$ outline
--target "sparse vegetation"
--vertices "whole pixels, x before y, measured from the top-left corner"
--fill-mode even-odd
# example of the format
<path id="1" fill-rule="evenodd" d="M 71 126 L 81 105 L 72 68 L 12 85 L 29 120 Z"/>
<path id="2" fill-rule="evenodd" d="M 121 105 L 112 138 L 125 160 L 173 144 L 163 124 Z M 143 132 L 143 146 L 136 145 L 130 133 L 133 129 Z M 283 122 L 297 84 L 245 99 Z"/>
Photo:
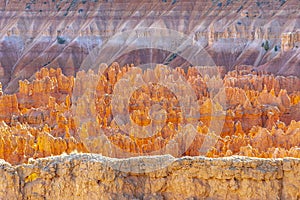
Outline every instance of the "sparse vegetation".
<path id="1" fill-rule="evenodd" d="M 242 7 L 241 5 L 237 11 L 237 13 L 241 11 L 243 9 L 243 5 Z"/>
<path id="2" fill-rule="evenodd" d="M 231 4 L 231 0 L 226 0 L 226 6 L 230 5 Z"/>
<path id="3" fill-rule="evenodd" d="M 265 42 L 263 47 L 264 47 L 265 50 L 268 51 L 270 47 L 269 45 L 269 41 L 267 39 L 266 42 Z"/>
<path id="4" fill-rule="evenodd" d="M 167 65 L 177 57 L 177 53 L 173 53 L 172 55 L 168 57 L 166 62 L 163 64 Z"/>
<path id="5" fill-rule="evenodd" d="M 280 0 L 281 4 L 280 6 L 281 6 L 286 3 L 286 0 Z"/>
<path id="6" fill-rule="evenodd" d="M 57 42 L 60 44 L 65 44 L 66 40 L 67 39 L 62 38 L 64 37 L 58 36 L 57 37 Z"/>
<path id="7" fill-rule="evenodd" d="M 29 3 L 27 3 L 25 9 L 27 10 L 31 9 L 31 4 Z"/>

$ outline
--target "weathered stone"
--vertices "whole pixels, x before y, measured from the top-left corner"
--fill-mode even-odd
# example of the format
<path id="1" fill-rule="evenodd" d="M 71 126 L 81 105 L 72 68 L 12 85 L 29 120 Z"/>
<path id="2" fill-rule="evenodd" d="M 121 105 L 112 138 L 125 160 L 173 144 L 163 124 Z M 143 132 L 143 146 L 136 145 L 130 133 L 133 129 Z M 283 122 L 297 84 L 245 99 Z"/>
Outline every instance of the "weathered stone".
<path id="1" fill-rule="evenodd" d="M 19 165 L 14 167 L 3 161 L 1 163 L 0 178 L 4 177 L 0 189 L 0 198 L 13 199 L 85 199 L 174 199 L 260 199 L 296 199 L 299 195 L 300 181 L 299 177 L 300 168 L 299 159 L 288 158 L 280 159 L 267 159 L 240 157 L 236 156 L 224 158 L 186 157 L 176 159 L 169 156 L 162 156 L 148 157 L 149 162 L 145 168 L 150 167 L 152 162 L 170 163 L 162 168 L 153 169 L 147 172 L 142 170 L 134 173 L 128 169 L 115 167 L 123 165 L 130 160 L 130 166 L 136 166 L 145 158 L 141 157 L 126 159 L 113 159 L 91 154 L 71 154 L 33 160 L 28 164 Z"/>

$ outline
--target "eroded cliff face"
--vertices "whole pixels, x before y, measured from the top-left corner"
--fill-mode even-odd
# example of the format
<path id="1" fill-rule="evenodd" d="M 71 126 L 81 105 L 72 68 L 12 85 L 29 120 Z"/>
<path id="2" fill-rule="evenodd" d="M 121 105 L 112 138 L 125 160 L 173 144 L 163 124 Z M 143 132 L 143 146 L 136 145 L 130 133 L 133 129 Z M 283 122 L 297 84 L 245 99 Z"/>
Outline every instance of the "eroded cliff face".
<path id="1" fill-rule="evenodd" d="M 170 156 L 142 157 L 127 159 L 112 159 L 98 155 L 88 154 L 72 154 L 52 157 L 44 159 L 33 160 L 28 164 L 13 166 L 1 160 L 0 165 L 0 199 L 9 199 L 77 199 L 221 199 L 282 199 L 297 200 L 300 195 L 300 159 L 287 158 L 281 159 L 265 159 L 241 157 L 216 158 L 192 157 L 175 158 Z M 163 164 L 167 161 L 168 165 L 155 170 L 147 171 L 152 165 Z M 125 167 L 130 166 L 140 169 L 134 173 Z"/>
<path id="2" fill-rule="evenodd" d="M 282 44 L 281 48 L 283 51 L 287 51 L 295 48 L 299 48 L 300 40 L 300 33 L 299 31 L 297 32 L 290 32 L 282 34 L 281 40 L 281 46 Z"/>
<path id="3" fill-rule="evenodd" d="M 81 71 L 75 77 L 63 75 L 60 69 L 50 69 L 44 68 L 35 75 L 36 79 L 32 81 L 20 81 L 20 89 L 17 94 L 0 96 L 2 121 L 0 125 L 0 157 L 13 164 L 27 163 L 28 159 L 58 155 L 75 151 L 97 153 L 107 156 L 121 158 L 140 155 L 153 155 L 170 154 L 176 157 L 205 155 L 209 157 L 220 157 L 234 155 L 238 155 L 267 158 L 300 157 L 300 117 L 299 113 L 300 108 L 299 79 L 295 77 L 287 77 L 275 76 L 254 70 L 249 66 L 242 66 L 226 74 L 222 74 L 222 68 L 203 67 L 203 68 L 190 67 L 186 72 L 180 68 L 172 69 L 162 65 L 158 65 L 153 69 L 143 70 L 137 67 L 126 65 L 122 67 L 114 63 L 101 73 L 97 73 L 91 70 L 87 72 Z M 212 69 L 217 70 L 217 74 L 212 73 Z"/>
<path id="4" fill-rule="evenodd" d="M 300 199 L 299 189 L 300 125 L 300 91 L 299 4 L 298 0 L 280 1 L 155 1 L 58 1 L 11 1 L 0 1 L 0 159 L 0 199 L 69 199 L 75 196 L 79 199 L 167 199 Z M 149 31 L 152 27 L 163 31 L 156 35 Z M 200 58 L 200 62 L 192 63 L 192 57 Z M 148 68 L 149 63 L 163 63 Z M 106 70 L 93 71 L 97 66 Z M 159 40 L 160 46 L 150 46 Z M 98 66 L 98 60 L 108 63 Z M 165 32 L 169 33 L 168 37 L 161 39 Z M 151 45 L 140 45 L 149 40 Z M 80 153 L 97 153 L 105 156 Z M 125 51 L 128 46 L 131 51 Z M 88 68 L 92 70 L 80 71 Z"/>
<path id="5" fill-rule="evenodd" d="M 12 93 L 18 90 L 18 80 L 29 79 L 39 69 L 43 67 L 60 67 L 64 74 L 74 76 L 87 56 L 92 54 L 94 48 L 99 47 L 113 36 L 126 31 L 130 32 L 143 27 L 155 27 L 173 30 L 183 33 L 199 42 L 211 56 L 217 65 L 224 66 L 228 69 L 233 69 L 235 65 L 245 64 L 257 66 L 263 65 L 262 69 L 284 75 L 300 75 L 299 66 L 300 62 L 298 57 L 299 51 L 298 45 L 299 39 L 297 32 L 299 28 L 299 4 L 298 0 L 280 1 L 205 1 L 135 1 L 131 2 L 117 1 L 112 2 L 106 1 L 61 1 L 57 2 L 51 1 L 11 1 L 1 1 L 0 38 L 0 79 L 6 92 Z M 263 47 L 268 42 L 268 48 Z M 277 59 L 282 60 L 280 64 Z"/>

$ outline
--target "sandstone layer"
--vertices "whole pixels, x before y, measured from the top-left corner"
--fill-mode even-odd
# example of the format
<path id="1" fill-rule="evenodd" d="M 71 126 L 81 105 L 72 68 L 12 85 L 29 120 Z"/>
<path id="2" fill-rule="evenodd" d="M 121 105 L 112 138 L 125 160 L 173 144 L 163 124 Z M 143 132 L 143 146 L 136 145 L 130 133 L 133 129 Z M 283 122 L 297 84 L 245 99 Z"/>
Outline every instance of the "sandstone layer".
<path id="1" fill-rule="evenodd" d="M 300 198 L 300 159 L 289 158 L 279 159 L 265 159 L 241 157 L 236 156 L 225 158 L 188 157 L 176 158 L 170 156 L 142 157 L 127 159 L 112 159 L 98 155 L 88 154 L 73 154 L 33 160 L 28 164 L 12 166 L 2 160 L 0 164 L 0 183 L 0 199 L 14 199 L 18 200 L 27 199 L 137 199 L 236 199 L 246 200 L 255 199 L 263 200 L 272 199 L 295 200 Z M 155 170 L 147 171 L 149 166 L 167 162 L 171 164 Z M 125 166 L 138 167 L 139 171 L 134 173 Z"/>
<path id="2" fill-rule="evenodd" d="M 92 0 L 54 1 L 15 1 L 1 1 L 0 6 L 1 11 L 0 26 L 1 31 L 0 40 L 0 79 L 6 92 L 13 93 L 18 89 L 18 80 L 30 79 L 37 70 L 43 67 L 61 68 L 64 74 L 74 76 L 88 55 L 93 55 L 93 48 L 101 48 L 103 44 L 117 34 L 128 31 L 133 32 L 142 28 L 155 27 L 177 31 L 185 34 L 201 44 L 216 64 L 220 66 L 225 66 L 228 71 L 239 65 L 244 64 L 258 66 L 261 70 L 265 70 L 282 75 L 300 75 L 299 67 L 300 63 L 299 54 L 299 0 L 241 1 L 230 0 L 226 1 L 190 1 L 184 0 L 176 1 L 137 1 L 125 2 L 121 0 L 115 1 L 96 1 Z M 168 58 L 154 51 L 152 56 L 154 61 Z M 128 55 L 118 55 L 133 58 L 133 54 Z M 142 61 L 144 56 L 138 56 Z M 140 63 L 135 59 L 136 65 Z"/>
<path id="3" fill-rule="evenodd" d="M 267 158 L 300 157 L 300 97 L 299 78 L 276 76 L 254 70 L 251 66 L 241 66 L 228 73 L 223 73 L 222 67 L 189 67 L 186 72 L 181 68 L 172 69 L 164 65 L 158 65 L 153 69 L 143 70 L 132 65 L 126 65 L 122 67 L 117 63 L 113 63 L 101 73 L 90 70 L 86 72 L 82 71 L 78 72 L 76 77 L 63 75 L 60 69 L 52 69 L 43 68 L 35 74 L 35 81 L 20 81 L 20 90 L 15 94 L 9 95 L 4 93 L 0 98 L 0 111 L 1 115 L 0 134 L 0 157 L 12 164 L 26 163 L 31 158 L 37 158 L 74 152 L 82 152 L 99 153 L 106 156 L 120 158 L 143 155 L 153 155 L 170 154 L 176 157 L 205 155 L 209 157 L 220 157 L 234 155 L 238 155 Z"/>

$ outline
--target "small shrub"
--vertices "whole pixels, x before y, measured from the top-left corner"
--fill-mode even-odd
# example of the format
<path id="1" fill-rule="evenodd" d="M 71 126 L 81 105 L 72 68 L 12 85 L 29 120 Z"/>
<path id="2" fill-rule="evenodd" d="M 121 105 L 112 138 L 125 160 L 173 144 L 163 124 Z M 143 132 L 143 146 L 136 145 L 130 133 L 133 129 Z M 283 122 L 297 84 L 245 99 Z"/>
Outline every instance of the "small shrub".
<path id="1" fill-rule="evenodd" d="M 31 10 L 31 4 L 29 3 L 27 3 L 25 9 L 29 10 L 30 8 Z"/>
<path id="2" fill-rule="evenodd" d="M 66 40 L 67 39 L 62 38 L 64 37 L 58 36 L 57 37 L 57 42 L 60 44 L 65 44 Z"/>
<path id="3" fill-rule="evenodd" d="M 237 11 L 237 13 L 241 11 L 243 9 L 243 5 L 242 7 L 241 5 Z"/>
<path id="4" fill-rule="evenodd" d="M 286 3 L 286 0 L 280 0 L 281 4 L 280 6 L 281 6 Z"/>
<path id="5" fill-rule="evenodd" d="M 267 40 L 264 45 L 264 49 L 267 51 L 268 51 L 270 47 L 269 48 L 269 44 L 268 40 Z"/>

